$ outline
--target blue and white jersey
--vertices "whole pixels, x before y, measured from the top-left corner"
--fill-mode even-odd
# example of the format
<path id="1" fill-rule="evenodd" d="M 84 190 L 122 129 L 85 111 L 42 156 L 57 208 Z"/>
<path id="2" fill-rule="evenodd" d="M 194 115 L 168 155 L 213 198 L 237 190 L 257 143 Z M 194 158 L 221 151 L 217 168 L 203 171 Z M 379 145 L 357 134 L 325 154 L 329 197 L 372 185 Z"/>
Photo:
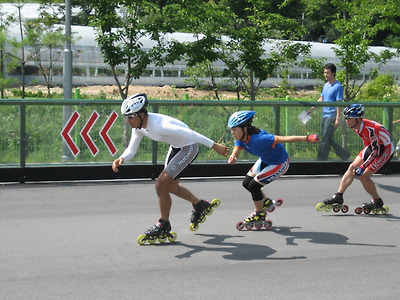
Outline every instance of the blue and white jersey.
<path id="1" fill-rule="evenodd" d="M 276 136 L 267 132 L 264 130 L 260 130 L 260 132 L 256 134 L 250 135 L 248 142 L 244 142 L 239 140 L 235 140 L 234 146 L 239 148 L 244 149 L 251 154 L 259 157 L 264 163 L 269 164 L 276 165 L 284 163 L 288 158 L 288 154 L 282 144 L 276 142 Z"/>

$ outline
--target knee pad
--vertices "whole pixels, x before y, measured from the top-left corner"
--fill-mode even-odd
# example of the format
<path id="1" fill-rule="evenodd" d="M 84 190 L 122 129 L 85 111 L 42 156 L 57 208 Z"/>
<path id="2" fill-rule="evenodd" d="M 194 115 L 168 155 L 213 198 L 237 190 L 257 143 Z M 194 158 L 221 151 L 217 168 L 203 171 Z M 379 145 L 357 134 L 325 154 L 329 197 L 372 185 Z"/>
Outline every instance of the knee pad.
<path id="1" fill-rule="evenodd" d="M 246 175 L 244 179 L 243 180 L 242 185 L 246 190 L 251 191 L 249 190 L 249 186 L 250 182 L 253 180 L 253 177 Z"/>
<path id="2" fill-rule="evenodd" d="M 253 201 L 259 201 L 263 200 L 264 195 L 263 194 L 261 190 L 262 187 L 264 187 L 253 179 L 248 185 L 248 189 L 252 196 Z"/>

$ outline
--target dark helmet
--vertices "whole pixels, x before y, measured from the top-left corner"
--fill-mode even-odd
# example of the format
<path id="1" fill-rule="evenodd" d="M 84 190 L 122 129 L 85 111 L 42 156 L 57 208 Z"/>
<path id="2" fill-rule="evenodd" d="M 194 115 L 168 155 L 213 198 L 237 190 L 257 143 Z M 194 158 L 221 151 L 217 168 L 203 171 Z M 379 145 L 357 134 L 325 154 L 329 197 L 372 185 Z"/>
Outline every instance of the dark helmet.
<path id="1" fill-rule="evenodd" d="M 250 124 L 251 124 L 253 118 L 256 112 L 254 111 L 239 111 L 234 113 L 230 116 L 230 117 L 228 121 L 228 127 L 231 128 L 240 126 L 244 126 Z"/>
<path id="2" fill-rule="evenodd" d="M 343 110 L 343 115 L 348 118 L 358 118 L 363 116 L 364 112 L 364 107 L 360 104 L 352 104 L 348 106 Z"/>

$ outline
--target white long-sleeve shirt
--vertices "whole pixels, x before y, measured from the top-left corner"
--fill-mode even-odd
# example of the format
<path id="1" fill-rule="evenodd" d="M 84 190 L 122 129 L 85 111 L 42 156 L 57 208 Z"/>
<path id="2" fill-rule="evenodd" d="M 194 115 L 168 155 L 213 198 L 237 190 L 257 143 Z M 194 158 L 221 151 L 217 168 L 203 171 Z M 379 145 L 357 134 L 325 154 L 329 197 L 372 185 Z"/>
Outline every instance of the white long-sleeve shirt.
<path id="1" fill-rule="evenodd" d="M 169 116 L 157 113 L 148 113 L 148 118 L 146 128 L 137 129 L 132 127 L 132 133 L 129 145 L 128 146 L 120 157 L 127 161 L 131 159 L 135 156 L 141 140 L 143 136 L 145 136 L 155 141 L 168 143 L 175 148 L 179 148 L 190 145 L 194 143 L 200 143 L 210 148 L 214 145 L 214 141 L 191 129 L 183 122 Z"/>

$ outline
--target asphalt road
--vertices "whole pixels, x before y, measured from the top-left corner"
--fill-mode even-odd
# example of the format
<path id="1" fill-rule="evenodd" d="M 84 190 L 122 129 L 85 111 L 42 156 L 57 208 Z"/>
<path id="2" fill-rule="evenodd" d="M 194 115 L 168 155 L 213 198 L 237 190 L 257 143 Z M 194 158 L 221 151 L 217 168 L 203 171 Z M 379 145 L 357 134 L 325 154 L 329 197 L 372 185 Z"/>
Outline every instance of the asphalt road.
<path id="1" fill-rule="evenodd" d="M 136 238 L 156 222 L 159 216 L 154 181 L 13 184 L 0 186 L 0 299 L 244 299 L 400 299 L 400 199 L 399 175 L 373 176 L 381 196 L 391 211 L 386 215 L 356 215 L 353 210 L 363 202 L 371 200 L 356 180 L 345 195 L 345 201 L 350 207 L 350 213 L 316 212 L 315 205 L 335 192 L 340 180 L 339 176 L 317 177 L 282 177 L 263 190 L 272 198 L 283 198 L 285 203 L 267 216 L 273 223 L 271 230 L 253 231 L 237 231 L 235 225 L 254 209 L 250 196 L 241 185 L 241 178 L 185 179 L 181 182 L 200 197 L 208 199 L 219 198 L 221 203 L 195 233 L 189 230 L 190 204 L 174 196 L 171 217 L 172 230 L 178 234 L 177 242 L 139 246 Z"/>

